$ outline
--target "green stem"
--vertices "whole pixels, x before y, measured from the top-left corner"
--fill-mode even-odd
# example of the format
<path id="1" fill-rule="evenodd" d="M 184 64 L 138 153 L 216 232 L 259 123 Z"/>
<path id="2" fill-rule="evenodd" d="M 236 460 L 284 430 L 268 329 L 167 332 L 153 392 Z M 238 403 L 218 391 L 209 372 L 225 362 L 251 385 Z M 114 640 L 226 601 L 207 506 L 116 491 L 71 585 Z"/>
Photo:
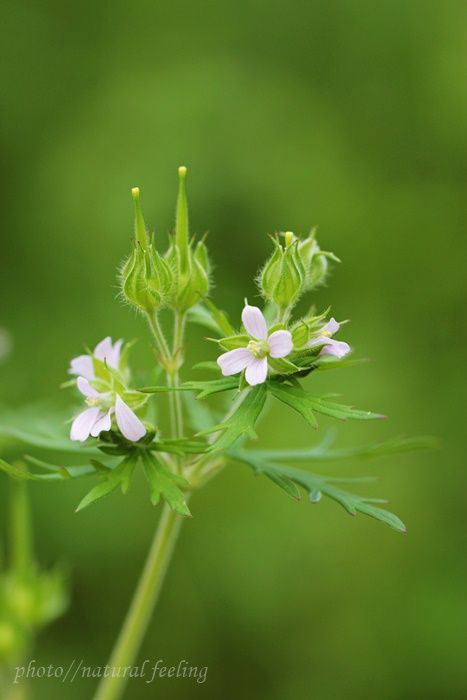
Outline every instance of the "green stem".
<path id="1" fill-rule="evenodd" d="M 163 362 L 167 365 L 170 363 L 171 354 L 165 338 L 164 334 L 160 325 L 157 313 L 152 314 L 148 313 L 147 316 L 148 323 L 151 330 L 156 341 L 157 346 Z"/>
<path id="2" fill-rule="evenodd" d="M 173 437 L 182 438 L 184 430 L 183 425 L 183 409 L 180 391 L 177 390 L 180 384 L 179 369 L 182 363 L 181 356 L 183 349 L 183 340 L 185 324 L 185 315 L 176 312 L 174 322 L 173 352 L 172 354 L 174 367 L 174 371 L 170 378 L 171 386 L 175 389 L 172 393 L 174 401 L 174 409 L 175 419 L 172 427 Z"/>
<path id="3" fill-rule="evenodd" d="M 152 615 L 174 547 L 183 518 L 171 510 L 169 506 L 165 504 L 144 569 L 122 629 L 108 664 L 110 671 L 132 665 L 134 661 Z M 122 697 L 128 679 L 127 674 L 118 676 L 116 672 L 102 679 L 97 690 L 94 700 L 117 700 Z"/>
<path id="4" fill-rule="evenodd" d="M 171 369 L 172 359 L 171 353 L 158 319 L 157 312 L 152 315 L 147 313 L 147 318 L 149 326 L 152 332 L 163 363 L 166 370 L 167 382 L 168 386 L 173 386 L 172 380 L 173 372 Z M 170 423 L 173 437 L 177 437 L 176 432 L 176 427 L 178 422 L 177 413 L 177 406 L 176 397 L 177 391 L 171 391 L 168 396 L 169 404 Z"/>
<path id="5" fill-rule="evenodd" d="M 280 323 L 286 325 L 290 316 L 291 310 L 291 306 L 283 308 L 278 307 L 278 312 L 277 323 Z"/>
<path id="6" fill-rule="evenodd" d="M 10 499 L 10 555 L 11 567 L 19 573 L 23 573 L 27 571 L 32 559 L 32 549 L 30 519 L 29 501 L 26 483 L 21 480 L 12 479 L 10 485 L 11 492 Z"/>

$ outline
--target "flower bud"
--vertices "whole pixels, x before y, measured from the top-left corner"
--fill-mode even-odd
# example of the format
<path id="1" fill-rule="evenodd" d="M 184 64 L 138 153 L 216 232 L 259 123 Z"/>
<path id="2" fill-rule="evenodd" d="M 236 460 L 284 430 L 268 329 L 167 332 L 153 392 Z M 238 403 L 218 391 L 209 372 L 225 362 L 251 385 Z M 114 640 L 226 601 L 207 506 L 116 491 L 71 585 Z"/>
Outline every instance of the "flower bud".
<path id="1" fill-rule="evenodd" d="M 325 282 L 328 271 L 328 259 L 332 259 L 339 262 L 338 258 L 331 253 L 326 251 L 322 251 L 316 240 L 316 229 L 313 229 L 308 237 L 298 243 L 298 255 L 305 272 L 304 291 L 309 291 L 319 286 Z"/>
<path id="2" fill-rule="evenodd" d="M 275 303 L 283 310 L 294 305 L 302 292 L 304 276 L 304 269 L 298 254 L 298 239 L 290 232 L 286 232 L 285 237 L 285 247 L 281 246 L 277 239 L 273 239 L 275 250 L 260 275 L 260 289 L 264 298 Z"/>
<path id="3" fill-rule="evenodd" d="M 179 188 L 176 212 L 176 226 L 175 235 L 171 246 L 166 256 L 166 261 L 170 269 L 174 271 L 175 280 L 170 301 L 170 305 L 179 312 L 184 312 L 199 302 L 209 292 L 209 279 L 210 267 L 207 250 L 203 241 L 199 241 L 196 245 L 189 238 L 188 210 L 185 185 L 186 167 L 179 167 Z"/>
<path id="4" fill-rule="evenodd" d="M 173 283 L 173 277 L 172 272 L 168 264 L 155 248 L 154 238 L 148 238 L 139 200 L 139 188 L 133 188 L 132 193 L 135 206 L 135 248 L 130 256 L 123 266 L 121 273 L 121 281 L 123 294 L 127 301 L 140 310 L 151 313 L 166 305 Z"/>

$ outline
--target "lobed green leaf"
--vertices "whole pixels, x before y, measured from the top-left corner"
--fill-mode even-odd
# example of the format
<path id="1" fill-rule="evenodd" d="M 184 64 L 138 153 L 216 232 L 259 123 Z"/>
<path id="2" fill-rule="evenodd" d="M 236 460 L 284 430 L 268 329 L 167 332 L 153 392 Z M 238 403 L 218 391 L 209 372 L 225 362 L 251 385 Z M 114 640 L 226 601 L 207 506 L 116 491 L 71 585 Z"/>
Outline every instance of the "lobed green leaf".
<path id="1" fill-rule="evenodd" d="M 352 419 L 362 420 L 381 419 L 385 416 L 367 411 L 356 410 L 352 407 L 330 401 L 325 397 L 317 397 L 304 390 L 298 383 L 290 384 L 273 380 L 269 380 L 268 385 L 269 390 L 277 399 L 291 407 L 302 415 L 309 424 L 315 428 L 318 426 L 314 413 L 320 413 L 325 415 L 343 420 Z"/>
<path id="2" fill-rule="evenodd" d="M 203 435 L 220 432 L 221 433 L 213 443 L 209 449 L 210 452 L 224 450 L 231 446 L 241 437 L 247 435 L 255 437 L 254 428 L 255 424 L 264 407 L 267 395 L 267 391 L 265 383 L 260 385 L 246 389 L 239 394 L 239 403 L 235 405 L 233 412 L 223 423 L 213 426 L 197 434 Z"/>
<path id="3" fill-rule="evenodd" d="M 244 463 L 251 467 L 256 473 L 264 475 L 285 490 L 281 483 L 281 479 L 286 479 L 303 488 L 309 495 L 311 502 L 318 502 L 322 495 L 328 497 L 341 505 L 351 516 L 359 513 L 367 515 L 384 523 L 399 532 L 406 532 L 406 528 L 403 522 L 394 514 L 374 504 L 375 503 L 385 503 L 380 499 L 366 498 L 336 487 L 335 483 L 363 483 L 361 478 L 354 479 L 348 478 L 344 479 L 325 477 L 270 461 L 258 456 L 254 451 L 238 450 L 229 450 L 228 455 L 233 459 Z"/>

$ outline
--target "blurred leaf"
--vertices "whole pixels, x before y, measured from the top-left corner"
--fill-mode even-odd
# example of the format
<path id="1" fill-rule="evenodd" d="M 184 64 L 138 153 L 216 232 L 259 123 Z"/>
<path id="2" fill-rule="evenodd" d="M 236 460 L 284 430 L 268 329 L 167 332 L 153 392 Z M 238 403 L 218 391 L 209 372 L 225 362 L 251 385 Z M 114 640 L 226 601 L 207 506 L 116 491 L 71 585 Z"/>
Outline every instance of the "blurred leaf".
<path id="1" fill-rule="evenodd" d="M 94 467 L 90 466 L 78 466 L 63 468 L 58 466 L 52 470 L 52 473 L 42 474 L 33 473 L 19 468 L 0 459 L 0 468 L 11 477 L 24 480 L 43 481 L 63 481 L 64 479 L 75 478 L 96 473 Z M 31 458 L 28 455 L 27 461 L 32 462 Z M 35 460 L 36 465 L 39 460 Z"/>
<path id="2" fill-rule="evenodd" d="M 242 462 L 253 468 L 256 473 L 263 474 L 283 488 L 280 483 L 278 484 L 278 479 L 288 479 L 306 490 L 312 502 L 318 502 L 322 495 L 326 496 L 342 505 L 350 515 L 360 513 L 365 514 L 387 524 L 392 528 L 400 532 L 406 532 L 405 525 L 397 516 L 386 510 L 374 505 L 375 502 L 386 502 L 379 499 L 366 498 L 335 487 L 335 483 L 363 483 L 361 478 L 347 478 L 343 479 L 327 477 L 310 473 L 303 470 L 289 467 L 258 457 L 257 452 L 242 450 L 231 450 L 227 453 L 232 459 Z"/>
<path id="3" fill-rule="evenodd" d="M 188 423 L 194 432 L 202 431 L 209 428 L 216 420 L 212 412 L 206 402 L 200 402 L 193 396 L 191 392 L 185 392 L 183 395 L 183 402 L 187 413 Z"/>
<path id="4" fill-rule="evenodd" d="M 85 447 L 52 432 L 39 433 L 32 430 L 26 430 L 10 425 L 1 424 L 0 429 L 0 440 L 6 440 L 8 445 L 15 444 L 19 446 L 29 446 L 43 449 L 49 451 L 54 451 L 68 453 L 85 457 L 96 452 L 93 448 Z"/>
<path id="5" fill-rule="evenodd" d="M 427 436 L 408 438 L 395 438 L 382 442 L 358 447 L 340 448 L 330 449 L 328 439 L 315 447 L 301 449 L 277 450 L 255 450 L 255 454 L 265 459 L 303 461 L 328 461 L 355 458 L 370 458 L 388 455 L 435 448 L 438 444 L 436 438 Z"/>
<path id="6" fill-rule="evenodd" d="M 236 331 L 228 319 L 227 315 L 222 310 L 218 309 L 214 303 L 208 297 L 203 300 L 217 328 L 220 335 L 229 336 L 235 335 Z"/>

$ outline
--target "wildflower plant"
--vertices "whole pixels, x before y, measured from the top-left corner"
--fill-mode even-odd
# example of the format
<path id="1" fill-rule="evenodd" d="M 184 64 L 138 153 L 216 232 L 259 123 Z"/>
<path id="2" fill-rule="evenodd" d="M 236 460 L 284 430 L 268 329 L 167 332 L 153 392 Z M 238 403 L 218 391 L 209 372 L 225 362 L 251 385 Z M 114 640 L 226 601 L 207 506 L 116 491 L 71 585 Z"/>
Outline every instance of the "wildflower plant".
<path id="1" fill-rule="evenodd" d="M 289 232 L 272 237 L 272 252 L 256 278 L 261 303 L 255 304 L 245 300 L 236 323 L 214 304 L 211 293 L 211 265 L 205 240 L 190 236 L 186 192 L 186 168 L 180 167 L 175 232 L 164 252 L 159 236 L 149 232 L 142 214 L 139 188 L 132 189 L 135 213 L 134 238 L 129 254 L 119 270 L 121 297 L 146 321 L 154 343 L 158 381 L 144 385 L 134 381 L 130 366 L 131 344 L 105 337 L 93 350 L 87 350 L 70 361 L 68 387 L 72 388 L 80 406 L 73 415 L 68 440 L 17 432 L 15 437 L 28 446 L 29 471 L 19 473 L 13 464 L 0 463 L 11 476 L 49 482 L 94 475 L 99 480 L 86 494 L 76 509 L 81 510 L 119 488 L 125 495 L 136 469 L 144 471 L 152 504 L 163 503 L 163 509 L 143 574 L 109 663 L 113 666 L 126 666 L 134 659 L 151 614 L 182 520 L 191 514 L 190 497 L 224 468 L 240 463 L 268 479 L 295 500 L 304 492 L 312 504 L 326 497 L 340 504 L 350 515 L 365 514 L 402 533 L 406 529 L 400 518 L 383 507 L 380 499 L 361 496 L 348 489 L 368 479 L 329 477 L 295 465 L 393 453 L 429 446 L 426 439 L 396 439 L 359 448 L 335 448 L 328 437 L 307 448 L 261 449 L 250 445 L 268 401 L 277 402 L 299 415 L 311 432 L 318 427 L 318 415 L 344 420 L 372 421 L 382 418 L 380 414 L 353 408 L 312 389 L 315 374 L 353 364 L 350 345 L 341 338 L 341 325 L 326 311 L 295 312 L 311 302 L 314 290 L 325 282 L 335 255 L 320 248 L 315 230 L 303 238 Z M 181 377 L 192 324 L 203 325 L 211 335 L 206 341 L 207 360 L 196 366 L 192 378 Z M 95 696 L 97 700 L 113 700 L 122 694 L 125 678 L 104 677 Z M 219 401 L 212 410 L 207 407 L 212 396 L 226 397 L 226 411 L 219 417 Z M 62 455 L 59 463 L 37 456 L 43 447 Z M 169 336 L 164 332 L 170 317 L 174 329 Z M 155 404 L 159 420 L 153 420 Z"/>

